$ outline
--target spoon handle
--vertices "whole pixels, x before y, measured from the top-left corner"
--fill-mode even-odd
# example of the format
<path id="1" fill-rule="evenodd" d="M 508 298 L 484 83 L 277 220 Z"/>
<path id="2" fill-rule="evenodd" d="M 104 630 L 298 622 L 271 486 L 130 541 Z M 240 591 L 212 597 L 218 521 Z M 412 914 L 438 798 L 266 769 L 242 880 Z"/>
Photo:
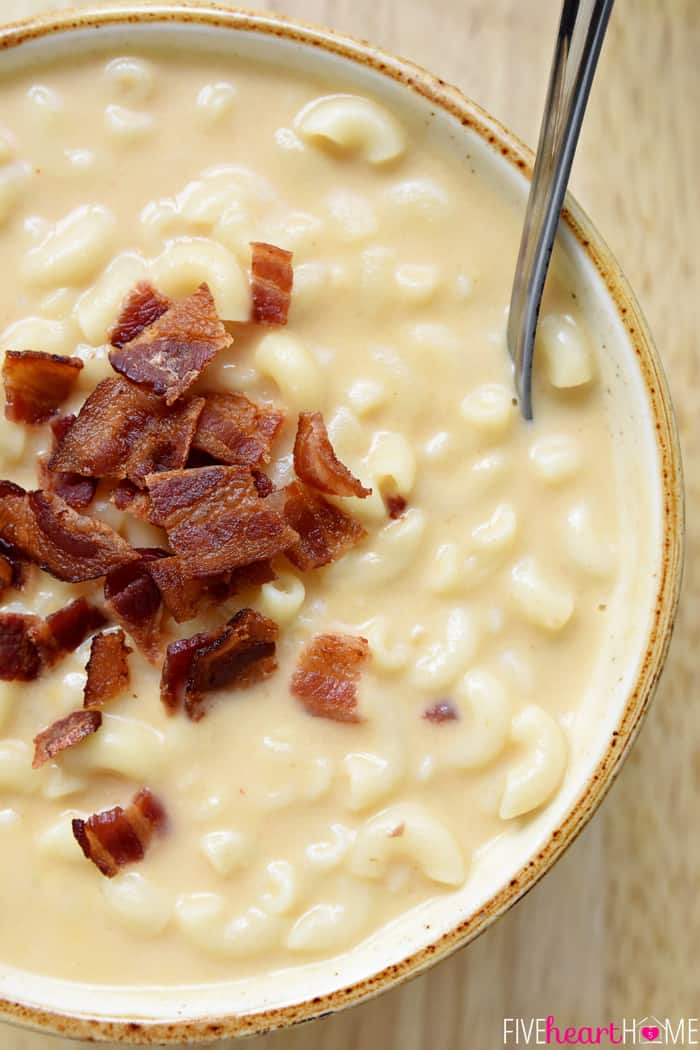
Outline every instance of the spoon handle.
<path id="1" fill-rule="evenodd" d="M 564 0 L 520 246 L 513 284 L 507 334 L 508 346 L 515 365 L 515 386 L 524 419 L 532 419 L 531 385 L 535 334 L 543 289 L 574 155 L 593 77 L 614 0 Z"/>

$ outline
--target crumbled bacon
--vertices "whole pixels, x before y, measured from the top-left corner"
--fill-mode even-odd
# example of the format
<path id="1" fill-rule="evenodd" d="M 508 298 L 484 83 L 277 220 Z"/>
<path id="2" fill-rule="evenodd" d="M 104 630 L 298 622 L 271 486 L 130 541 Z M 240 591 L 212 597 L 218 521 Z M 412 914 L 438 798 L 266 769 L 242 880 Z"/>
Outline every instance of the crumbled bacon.
<path id="1" fill-rule="evenodd" d="M 54 613 L 50 614 L 32 634 L 40 650 L 44 664 L 50 666 L 63 657 L 66 653 L 75 651 L 88 635 L 105 625 L 106 619 L 101 611 L 88 603 L 84 597 L 80 597 Z"/>
<path id="2" fill-rule="evenodd" d="M 94 636 L 92 640 L 90 656 L 86 666 L 87 678 L 84 689 L 84 708 L 102 707 L 106 702 L 126 691 L 129 684 L 128 655 L 133 651 L 126 643 L 125 635 L 121 627 L 113 631 L 102 632 Z"/>
<path id="3" fill-rule="evenodd" d="M 343 634 L 326 634 L 316 636 L 303 653 L 291 682 L 291 692 L 301 700 L 304 707 L 312 715 L 331 719 L 336 721 L 356 723 L 362 720 L 357 710 L 357 687 L 362 665 L 368 660 L 369 648 L 367 639 Z"/>
<path id="4" fill-rule="evenodd" d="M 98 730 L 102 723 L 102 714 L 98 711 L 78 710 L 73 712 L 66 717 L 57 721 L 41 732 L 34 739 L 35 752 L 34 750 L 33 768 L 38 768 L 62 752 L 73 747 Z"/>
<path id="5" fill-rule="evenodd" d="M 258 494 L 261 498 L 267 498 L 274 490 L 274 485 L 271 479 L 264 472 L 257 470 L 252 470 L 252 475 L 256 490 Z"/>
<path id="6" fill-rule="evenodd" d="M 25 581 L 25 560 L 17 549 L 12 545 L 0 538 L 0 564 L 2 568 L 1 573 L 0 594 L 4 588 L 11 587 L 21 590 Z"/>
<path id="7" fill-rule="evenodd" d="M 252 257 L 251 262 L 252 308 L 252 319 L 255 323 L 278 326 L 287 324 L 293 282 L 292 252 L 280 248 L 263 242 L 251 242 Z"/>
<path id="8" fill-rule="evenodd" d="M 267 406 L 256 404 L 240 393 L 210 393 L 204 396 L 206 403 L 200 416 L 192 444 L 193 448 L 207 453 L 216 461 L 227 464 L 247 466 L 253 468 L 270 462 L 270 447 L 284 420 L 284 413 Z"/>
<path id="9" fill-rule="evenodd" d="M 49 463 L 50 471 L 71 472 L 91 477 L 128 478 L 141 488 L 147 474 L 165 470 L 178 469 L 184 466 L 204 402 L 203 398 L 195 398 L 168 410 L 161 401 L 118 376 L 102 381 L 84 403 L 77 418 L 65 434 Z"/>
<path id="10" fill-rule="evenodd" d="M 9 613 L 0 613 L 0 680 L 31 681 L 37 677 L 41 669 L 41 656 L 33 635 L 33 631 L 42 623 L 37 616 Z"/>
<path id="11" fill-rule="evenodd" d="M 110 500 L 118 509 L 127 511 L 139 519 L 150 523 L 151 509 L 151 502 L 148 493 L 139 489 L 131 482 L 125 479 L 117 484 L 110 494 Z"/>
<path id="12" fill-rule="evenodd" d="M 172 303 L 170 299 L 156 290 L 146 281 L 140 281 L 127 296 L 122 305 L 118 319 L 109 336 L 109 340 L 112 346 L 120 348 L 132 341 L 170 309 Z"/>
<path id="13" fill-rule="evenodd" d="M 125 811 L 120 805 L 108 811 L 94 814 L 86 820 L 75 818 L 72 822 L 73 834 L 87 859 L 91 860 L 106 877 L 114 877 L 124 865 L 142 860 L 149 845 L 155 835 L 163 832 L 167 824 L 166 813 L 161 803 L 148 788 L 142 788 Z"/>
<path id="14" fill-rule="evenodd" d="M 5 390 L 5 416 L 9 421 L 34 424 L 45 422 L 57 411 L 58 407 L 72 392 L 83 364 L 81 359 L 74 357 L 65 357 L 37 351 L 16 351 L 8 350 L 5 354 L 2 372 Z"/>
<path id="15" fill-rule="evenodd" d="M 149 563 L 162 559 L 168 560 L 166 551 L 155 549 L 136 549 L 141 559 L 109 573 L 105 580 L 104 592 L 107 605 L 116 618 L 128 631 L 134 640 L 151 662 L 156 662 L 161 654 L 160 629 L 162 609 L 161 594 L 149 571 Z"/>
<path id="16" fill-rule="evenodd" d="M 233 341 L 218 317 L 213 297 L 207 285 L 203 283 L 193 294 L 172 306 L 133 340 L 122 347 L 111 350 L 109 356 L 114 369 L 136 383 L 143 385 L 170 405 L 181 397 L 218 353 L 228 348 Z"/>
<path id="17" fill-rule="evenodd" d="M 425 720 L 434 724 L 438 724 L 459 719 L 459 713 L 453 702 L 448 699 L 443 699 L 435 702 L 425 709 L 422 716 Z"/>
<path id="18" fill-rule="evenodd" d="M 193 618 L 197 613 L 206 588 L 206 578 L 195 578 L 188 574 L 180 556 L 172 556 L 150 563 L 146 568 L 165 606 L 176 622 L 181 623 Z"/>
<path id="19" fill-rule="evenodd" d="M 299 414 L 298 426 L 294 448 L 294 465 L 296 473 L 301 481 L 326 494 L 338 496 L 353 496 L 364 498 L 372 494 L 372 489 L 364 487 L 360 482 L 337 457 L 331 444 L 322 414 L 318 412 L 304 412 Z"/>
<path id="20" fill-rule="evenodd" d="M 228 623 L 216 630 L 172 643 L 168 648 L 161 680 L 161 697 L 167 710 L 172 713 L 183 704 L 187 715 L 195 722 L 205 715 L 206 693 L 225 687 L 229 689 L 248 688 L 272 674 L 277 669 L 276 650 L 278 627 L 274 622 L 250 609 L 241 609 Z"/>
<path id="21" fill-rule="evenodd" d="M 397 494 L 395 495 L 384 495 L 384 501 L 388 515 L 392 520 L 396 520 L 403 516 L 407 508 L 407 502 L 405 498 Z"/>
<path id="22" fill-rule="evenodd" d="M 258 586 L 276 579 L 276 574 L 269 559 L 265 559 L 228 571 L 201 577 L 193 577 L 188 570 L 188 564 L 179 554 L 150 563 L 147 570 L 153 579 L 169 612 L 179 624 L 195 617 L 204 601 L 218 604 L 229 599 L 244 589 Z"/>
<path id="23" fill-rule="evenodd" d="M 17 548 L 30 560 L 59 579 L 69 582 L 79 582 L 102 576 L 114 569 L 139 557 L 120 536 L 104 523 L 90 517 L 79 515 L 55 493 L 38 491 L 27 493 L 17 485 L 4 481 L 0 483 L 0 537 Z"/>
<path id="24" fill-rule="evenodd" d="M 277 555 L 295 543 L 299 537 L 288 525 L 283 514 L 283 500 L 277 500 L 277 493 L 261 500 L 249 469 L 238 466 L 211 466 L 193 470 L 175 471 L 151 475 L 146 479 L 152 503 L 152 521 L 166 529 L 171 546 L 182 558 L 182 564 L 188 575 L 197 577 L 211 575 Z"/>
<path id="25" fill-rule="evenodd" d="M 41 487 L 55 492 L 76 510 L 85 509 L 93 499 L 97 488 L 97 479 L 70 472 L 56 472 L 49 469 L 47 460 L 43 459 L 39 466 L 39 477 Z M 74 415 L 55 416 L 50 422 L 53 439 L 53 453 L 59 447 L 76 418 Z"/>
<path id="26" fill-rule="evenodd" d="M 290 526 L 299 536 L 299 541 L 287 548 L 285 553 L 291 562 L 303 571 L 320 567 L 336 560 L 352 547 L 363 540 L 367 534 L 361 523 L 323 498 L 313 490 L 299 482 L 293 482 L 283 490 L 286 499 L 285 516 Z"/>
<path id="27" fill-rule="evenodd" d="M 13 575 L 14 575 L 12 563 L 2 555 L 0 555 L 0 596 L 12 583 Z"/>

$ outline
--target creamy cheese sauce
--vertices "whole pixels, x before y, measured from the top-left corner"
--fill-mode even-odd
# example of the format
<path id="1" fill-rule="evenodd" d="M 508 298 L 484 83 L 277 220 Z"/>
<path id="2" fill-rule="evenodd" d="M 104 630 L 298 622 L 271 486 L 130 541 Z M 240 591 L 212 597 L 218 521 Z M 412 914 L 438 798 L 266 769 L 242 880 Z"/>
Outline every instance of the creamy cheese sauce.
<path id="1" fill-rule="evenodd" d="M 619 455 L 610 433 L 597 344 L 566 281 L 551 279 L 543 310 L 534 424 L 524 424 L 515 405 L 505 340 L 506 312 L 519 233 L 519 215 L 465 158 L 433 149 L 424 125 L 366 98 L 333 97 L 334 86 L 209 55 L 143 54 L 79 57 L 1 76 L 0 129 L 0 347 L 79 355 L 85 363 L 72 411 L 110 370 L 105 341 L 125 292 L 144 276 L 169 295 L 184 295 L 206 279 L 227 322 L 247 319 L 250 240 L 268 241 L 294 251 L 295 281 L 289 325 L 281 331 L 238 325 L 234 345 L 207 370 L 195 389 L 237 390 L 285 409 L 288 421 L 274 449 L 273 479 L 281 485 L 292 478 L 291 449 L 298 410 L 322 410 L 338 455 L 374 493 L 368 500 L 342 500 L 369 530 L 366 541 L 332 566 L 304 575 L 280 559 L 279 580 L 181 626 L 167 622 L 167 640 L 216 626 L 247 604 L 280 623 L 279 672 L 251 690 L 218 695 L 201 723 L 167 717 L 159 699 L 159 671 L 133 652 L 130 692 L 108 706 L 100 732 L 41 770 L 31 770 L 32 738 L 49 723 L 81 706 L 89 641 L 32 684 L 0 682 L 0 896 L 7 906 L 0 933 L 2 963 L 55 977 L 113 984 L 205 982 L 248 976 L 337 954 L 430 897 L 451 892 L 471 878 L 485 847 L 554 798 L 576 748 L 588 691 L 606 660 L 610 610 L 631 585 L 617 558 L 625 510 L 615 484 Z M 338 630 L 365 636 L 372 654 L 360 683 L 361 725 L 310 718 L 288 688 L 300 651 L 316 633 Z M 151 847 L 143 861 L 108 881 L 82 855 L 70 831 L 70 818 L 125 803 L 145 783 L 159 795 L 172 818 L 169 834 Z M 0 476 L 36 488 L 36 456 L 49 447 L 49 429 L 1 421 Z M 5 591 L 3 610 L 48 614 L 79 594 L 101 596 L 100 583 L 68 586 L 35 569 L 24 592 Z M 136 545 L 162 545 L 163 533 L 118 511 L 99 495 L 91 509 Z M 460 719 L 436 725 L 422 717 L 427 707 L 446 699 L 457 707 Z M 407 500 L 406 515 L 391 522 L 382 495 L 399 493 Z"/>

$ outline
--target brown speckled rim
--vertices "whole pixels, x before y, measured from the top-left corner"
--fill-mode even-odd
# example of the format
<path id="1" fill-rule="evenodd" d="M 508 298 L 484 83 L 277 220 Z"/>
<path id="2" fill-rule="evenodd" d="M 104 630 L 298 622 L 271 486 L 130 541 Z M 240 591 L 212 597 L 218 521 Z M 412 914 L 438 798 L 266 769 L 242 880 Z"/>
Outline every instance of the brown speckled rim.
<path id="1" fill-rule="evenodd" d="M 562 218 L 600 274 L 636 354 L 655 424 L 662 496 L 662 562 L 651 627 L 637 679 L 605 753 L 569 814 L 544 845 L 483 908 L 436 941 L 400 962 L 336 992 L 264 1012 L 180 1021 L 108 1020 L 67 1015 L 18 1002 L 0 1000 L 0 1019 L 74 1038 L 140 1044 L 202 1042 L 227 1037 L 259 1034 L 314 1018 L 360 1002 L 415 975 L 470 942 L 519 899 L 550 869 L 595 812 L 614 780 L 648 710 L 668 649 L 680 591 L 683 544 L 683 492 L 680 450 L 666 379 L 641 311 L 615 259 L 582 210 L 569 198 Z M 0 30 L 0 51 L 70 31 L 154 23 L 201 25 L 283 38 L 342 57 L 349 63 L 373 69 L 437 105 L 476 133 L 528 177 L 532 172 L 533 153 L 488 114 L 454 88 L 414 64 L 356 39 L 281 16 L 179 2 L 124 5 L 38 17 Z"/>

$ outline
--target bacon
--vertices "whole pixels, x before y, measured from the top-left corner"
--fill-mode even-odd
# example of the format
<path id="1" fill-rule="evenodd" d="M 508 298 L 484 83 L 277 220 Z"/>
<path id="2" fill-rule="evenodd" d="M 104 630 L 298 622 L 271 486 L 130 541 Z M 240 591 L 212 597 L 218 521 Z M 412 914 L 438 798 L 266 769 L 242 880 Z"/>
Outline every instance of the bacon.
<path id="1" fill-rule="evenodd" d="M 287 323 L 293 281 L 292 252 L 280 248 L 263 242 L 251 242 L 252 257 L 251 261 L 252 319 L 255 323 L 279 326 Z"/>
<path id="2" fill-rule="evenodd" d="M 106 619 L 101 611 L 88 603 L 84 597 L 80 597 L 61 609 L 49 615 L 37 629 L 33 631 L 33 636 L 40 650 L 43 663 L 47 666 L 53 665 L 67 653 L 76 650 L 89 634 L 105 625 Z"/>
<path id="3" fill-rule="evenodd" d="M 325 634 L 316 636 L 302 655 L 291 682 L 291 693 L 300 699 L 306 710 L 315 717 L 323 717 L 342 722 L 356 723 L 363 720 L 357 710 L 357 688 L 362 666 L 368 660 L 369 648 L 367 639 L 343 634 Z"/>
<path id="4" fill-rule="evenodd" d="M 285 516 L 290 526 L 299 536 L 298 542 L 287 548 L 285 554 L 290 561 L 303 571 L 320 567 L 336 560 L 352 547 L 363 540 L 367 534 L 363 526 L 355 519 L 326 500 L 301 482 L 293 482 L 285 488 Z"/>
<path id="5" fill-rule="evenodd" d="M 161 594 L 149 571 L 149 563 L 161 559 L 168 560 L 167 552 L 158 548 L 136 549 L 141 558 L 108 574 L 105 580 L 104 591 L 107 606 L 114 616 L 130 634 L 138 646 L 151 662 L 157 662 L 161 654 L 160 630 L 162 615 L 162 605 Z"/>
<path id="6" fill-rule="evenodd" d="M 85 509 L 93 499 L 97 488 L 97 479 L 85 477 L 73 472 L 54 472 L 48 468 L 48 463 L 45 461 L 40 463 L 39 473 L 40 483 L 43 488 L 55 492 L 76 510 Z M 50 422 L 53 439 L 53 452 L 55 452 L 66 436 L 76 417 L 73 415 L 55 416 Z"/>
<path id="7" fill-rule="evenodd" d="M 12 545 L 0 539 L 0 595 L 4 589 L 11 587 L 19 590 L 24 586 L 26 562 L 19 551 Z"/>
<path id="8" fill-rule="evenodd" d="M 140 520 L 150 522 L 152 508 L 150 498 L 147 492 L 140 490 L 130 481 L 124 479 L 117 484 L 110 494 L 110 501 L 120 510 L 126 510 Z"/>
<path id="9" fill-rule="evenodd" d="M 164 604 L 177 623 L 181 623 L 193 618 L 204 602 L 220 603 L 229 599 L 243 589 L 259 586 L 277 578 L 271 563 L 267 558 L 236 569 L 202 577 L 194 577 L 189 574 L 187 562 L 178 554 L 150 564 L 148 570 L 162 596 Z"/>
<path id="10" fill-rule="evenodd" d="M 182 565 L 188 576 L 198 577 L 211 575 L 275 556 L 298 541 L 297 534 L 288 526 L 283 513 L 284 496 L 280 492 L 261 500 L 249 470 L 239 466 L 213 466 L 149 475 L 147 483 L 152 503 L 152 521 L 166 529 L 171 546 L 182 558 Z"/>
<path id="11" fill-rule="evenodd" d="M 97 731 L 102 723 L 102 716 L 100 711 L 91 711 L 79 710 L 73 712 L 63 719 L 57 721 L 41 732 L 34 739 L 34 750 L 33 768 L 38 768 L 62 752 L 77 745 L 83 740 Z"/>
<path id="12" fill-rule="evenodd" d="M 0 596 L 12 583 L 13 575 L 14 573 L 12 563 L 2 555 L 0 555 Z"/>
<path id="13" fill-rule="evenodd" d="M 9 613 L 0 613 L 0 680 L 13 681 L 31 681 L 39 675 L 42 666 L 41 655 L 32 632 L 42 624 L 37 616 Z"/>
<path id="14" fill-rule="evenodd" d="M 353 496 L 364 498 L 372 494 L 372 489 L 364 487 L 360 482 L 337 457 L 331 444 L 321 412 L 304 412 L 299 414 L 297 433 L 294 448 L 294 463 L 296 474 L 303 482 L 324 493 L 337 496 Z"/>
<path id="15" fill-rule="evenodd" d="M 270 447 L 284 420 L 284 413 L 269 407 L 256 404 L 240 393 L 210 393 L 205 396 L 205 403 L 192 444 L 193 448 L 207 453 L 216 461 L 227 464 L 256 467 L 270 462 Z"/>
<path id="16" fill-rule="evenodd" d="M 403 516 L 407 508 L 407 502 L 405 498 L 398 494 L 396 495 L 384 495 L 384 501 L 388 515 L 392 520 L 396 520 Z"/>
<path id="17" fill-rule="evenodd" d="M 264 472 L 257 470 L 252 470 L 252 475 L 256 490 L 258 494 L 261 498 L 265 498 L 271 494 L 274 490 L 274 485 L 271 479 Z"/>
<path id="18" fill-rule="evenodd" d="M 142 488 L 147 474 L 165 470 L 178 469 L 184 466 L 204 402 L 203 398 L 195 398 L 169 410 L 156 398 L 117 376 L 102 381 L 84 403 L 77 418 L 65 434 L 49 463 L 50 471 L 67 471 L 91 477 L 127 478 Z"/>
<path id="19" fill-rule="evenodd" d="M 218 317 L 213 297 L 207 285 L 203 283 L 191 296 L 175 304 L 134 339 L 122 347 L 111 350 L 109 356 L 113 368 L 134 382 L 145 387 L 158 397 L 163 397 L 167 405 L 171 405 L 186 392 L 216 355 L 230 346 L 233 341 Z"/>
<path id="20" fill-rule="evenodd" d="M 81 516 L 55 493 L 38 491 L 28 493 L 12 483 L 2 481 L 0 485 L 0 537 L 17 548 L 30 560 L 57 578 L 69 582 L 79 582 L 103 576 L 114 569 L 139 557 L 124 540 L 105 523 L 87 516 Z"/>
<path id="21" fill-rule="evenodd" d="M 203 398 L 193 398 L 187 402 L 173 407 L 167 417 L 160 419 L 152 418 L 142 438 L 134 447 L 125 468 L 128 478 L 138 486 L 143 488 L 146 476 L 157 472 L 183 468 L 188 456 L 190 445 L 194 436 L 199 418 L 205 403 Z"/>
<path id="22" fill-rule="evenodd" d="M 125 298 L 117 321 L 109 336 L 109 340 L 112 346 L 120 348 L 132 341 L 170 309 L 172 301 L 157 291 L 149 282 L 140 281 Z"/>
<path id="23" fill-rule="evenodd" d="M 206 589 L 206 578 L 194 578 L 188 574 L 180 556 L 170 556 L 149 564 L 146 569 L 165 606 L 176 622 L 181 623 L 193 618 L 197 613 Z"/>
<path id="24" fill-rule="evenodd" d="M 424 710 L 422 717 L 426 720 L 434 724 L 440 724 L 459 719 L 459 713 L 453 702 L 448 699 L 444 699 L 435 702 Z"/>
<path id="25" fill-rule="evenodd" d="M 34 424 L 45 422 L 57 411 L 58 407 L 72 392 L 83 365 L 81 358 L 65 357 L 37 351 L 16 351 L 8 350 L 5 354 L 2 372 L 5 391 L 5 416 L 9 421 Z"/>
<path id="26" fill-rule="evenodd" d="M 275 623 L 251 609 L 247 608 L 239 611 L 227 624 L 211 632 L 198 634 L 169 645 L 161 679 L 161 697 L 168 712 L 173 713 L 183 704 L 186 713 L 191 720 L 198 721 L 205 715 L 206 694 L 221 688 L 234 689 L 248 688 L 272 674 L 277 669 L 276 650 L 278 628 Z"/>
<path id="27" fill-rule="evenodd" d="M 110 700 L 124 692 L 129 686 L 129 677 L 128 655 L 133 651 L 126 643 L 124 632 L 120 627 L 113 631 L 99 633 L 92 638 L 90 657 L 86 666 L 87 678 L 84 689 L 84 708 L 100 707 Z"/>
<path id="28" fill-rule="evenodd" d="M 142 788 L 125 811 L 121 806 L 91 816 L 85 821 L 79 818 L 72 819 L 73 834 L 87 859 L 93 862 L 106 877 L 114 877 L 124 865 L 142 860 L 154 836 L 163 833 L 167 825 L 167 817 L 163 806 L 154 794 L 147 788 Z"/>

